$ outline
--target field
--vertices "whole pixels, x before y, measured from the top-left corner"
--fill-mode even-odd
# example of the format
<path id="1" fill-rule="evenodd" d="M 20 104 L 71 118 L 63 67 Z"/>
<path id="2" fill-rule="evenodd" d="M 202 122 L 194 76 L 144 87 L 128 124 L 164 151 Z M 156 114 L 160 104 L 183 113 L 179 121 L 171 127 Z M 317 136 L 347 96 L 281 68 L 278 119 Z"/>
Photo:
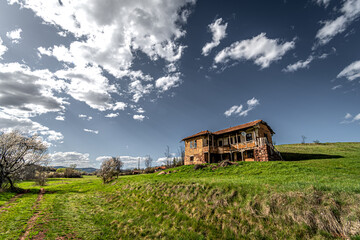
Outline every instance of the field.
<path id="1" fill-rule="evenodd" d="M 112 183 L 105 185 L 96 177 L 85 177 L 81 179 L 51 179 L 40 193 L 40 186 L 35 186 L 33 182 L 22 182 L 17 185 L 30 191 L 22 195 L 11 193 L 0 193 L 0 239 L 160 239 L 322 239 L 360 239 L 360 143 L 327 143 L 323 144 L 301 144 L 277 146 L 287 161 L 275 162 L 241 162 L 237 165 L 215 168 L 214 164 L 195 171 L 192 165 L 170 169 L 171 173 L 162 175 L 155 174 L 127 176 L 120 177 Z"/>

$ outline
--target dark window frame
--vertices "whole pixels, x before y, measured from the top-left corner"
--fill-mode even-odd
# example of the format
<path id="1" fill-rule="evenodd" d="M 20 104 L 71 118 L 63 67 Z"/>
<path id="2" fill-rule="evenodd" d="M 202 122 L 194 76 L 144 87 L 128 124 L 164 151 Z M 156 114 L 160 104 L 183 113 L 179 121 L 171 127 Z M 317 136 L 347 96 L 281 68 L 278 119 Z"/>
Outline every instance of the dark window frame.
<path id="1" fill-rule="evenodd" d="M 246 139 L 247 143 L 248 141 L 252 141 L 253 139 L 253 134 L 251 133 L 247 133 L 246 135 Z"/>

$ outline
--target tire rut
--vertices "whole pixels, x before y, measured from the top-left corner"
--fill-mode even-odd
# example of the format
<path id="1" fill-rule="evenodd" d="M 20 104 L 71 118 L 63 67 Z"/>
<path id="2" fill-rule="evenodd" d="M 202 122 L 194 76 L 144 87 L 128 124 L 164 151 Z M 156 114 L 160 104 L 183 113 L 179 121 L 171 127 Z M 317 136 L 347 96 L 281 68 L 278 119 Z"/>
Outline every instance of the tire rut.
<path id="1" fill-rule="evenodd" d="M 18 239 L 20 240 L 24 240 L 29 236 L 30 232 L 30 231 L 35 225 L 35 223 L 39 216 L 41 212 L 40 211 L 36 211 L 38 209 L 41 201 L 42 201 L 43 197 L 43 196 L 45 193 L 45 189 L 43 188 L 41 188 L 37 199 L 36 200 L 35 204 L 33 206 L 33 210 L 35 210 L 35 214 L 28 220 L 26 230 L 24 234 Z"/>
<path id="2" fill-rule="evenodd" d="M 19 198 L 23 196 L 26 193 L 21 193 L 19 194 L 18 194 L 13 197 L 7 202 L 2 206 L 0 208 L 0 213 L 4 212 L 12 207 L 14 205 L 10 205 L 13 203 Z"/>

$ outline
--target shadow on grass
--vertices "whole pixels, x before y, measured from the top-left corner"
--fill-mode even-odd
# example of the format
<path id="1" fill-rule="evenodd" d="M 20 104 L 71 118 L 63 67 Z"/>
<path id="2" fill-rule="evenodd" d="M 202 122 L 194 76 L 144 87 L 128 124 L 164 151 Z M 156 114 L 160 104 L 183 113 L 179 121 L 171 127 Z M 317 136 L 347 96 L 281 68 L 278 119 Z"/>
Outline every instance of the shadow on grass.
<path id="1" fill-rule="evenodd" d="M 303 160 L 322 159 L 334 159 L 343 158 L 343 156 L 339 155 L 318 154 L 313 154 L 299 153 L 281 152 L 281 155 L 285 161 L 298 161 Z"/>

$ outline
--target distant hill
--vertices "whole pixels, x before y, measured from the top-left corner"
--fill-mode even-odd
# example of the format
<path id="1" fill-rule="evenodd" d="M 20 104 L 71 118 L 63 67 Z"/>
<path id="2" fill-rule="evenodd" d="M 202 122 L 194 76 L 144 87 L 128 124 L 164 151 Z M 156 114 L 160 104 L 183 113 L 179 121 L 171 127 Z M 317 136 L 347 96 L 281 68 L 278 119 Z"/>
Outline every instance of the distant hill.
<path id="1" fill-rule="evenodd" d="M 79 171 L 83 171 L 88 173 L 92 173 L 96 171 L 97 169 L 98 171 L 98 169 L 90 167 L 86 168 L 74 168 Z M 63 168 L 67 168 L 64 166 L 49 166 L 54 168 L 56 169 Z"/>

